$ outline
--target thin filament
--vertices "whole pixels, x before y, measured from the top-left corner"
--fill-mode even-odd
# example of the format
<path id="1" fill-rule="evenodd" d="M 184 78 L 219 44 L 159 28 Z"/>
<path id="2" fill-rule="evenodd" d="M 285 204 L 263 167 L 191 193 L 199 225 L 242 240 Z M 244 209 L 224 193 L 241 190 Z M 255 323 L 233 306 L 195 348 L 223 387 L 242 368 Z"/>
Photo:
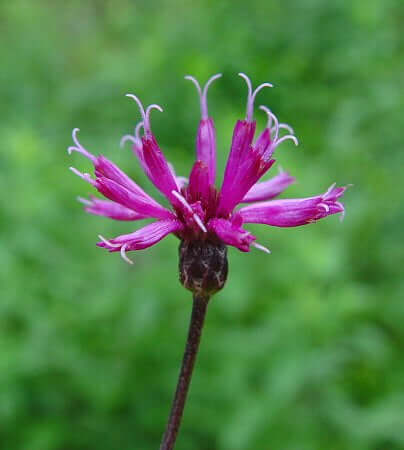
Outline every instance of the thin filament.
<path id="1" fill-rule="evenodd" d="M 293 135 L 288 135 L 284 136 L 276 141 L 276 147 L 282 143 L 283 142 L 287 140 L 292 140 L 297 147 L 298 145 L 298 139 Z"/>
<path id="2" fill-rule="evenodd" d="M 271 251 L 269 249 L 262 245 L 255 242 L 254 241 L 251 245 L 253 246 L 259 250 L 260 250 L 268 254 L 271 254 Z"/>
<path id="3" fill-rule="evenodd" d="M 195 213 L 194 212 L 192 208 L 183 196 L 178 192 L 173 190 L 171 193 L 176 197 L 187 210 L 191 213 L 194 220 L 204 233 L 207 233 L 207 230 L 200 217 Z"/>
<path id="4" fill-rule="evenodd" d="M 211 77 L 207 82 L 204 87 L 201 100 L 201 107 L 202 119 L 207 119 L 208 117 L 207 97 L 207 93 L 210 86 L 215 80 L 223 76 L 221 75 L 223 74 L 216 74 Z"/>
<path id="5" fill-rule="evenodd" d="M 268 120 L 267 127 L 270 131 L 272 134 L 272 128 L 276 129 L 275 130 L 274 142 L 278 139 L 279 133 L 279 122 L 276 116 L 272 112 L 270 109 L 265 106 L 262 105 L 258 108 L 262 110 L 268 115 Z M 272 126 L 272 119 L 275 123 L 274 127 L 270 127 Z"/>
<path id="6" fill-rule="evenodd" d="M 115 244 L 111 242 L 105 238 L 101 235 L 98 235 L 99 239 L 103 242 L 108 246 L 112 248 L 120 248 L 121 246 L 121 244 Z"/>
<path id="7" fill-rule="evenodd" d="M 160 111 L 161 112 L 163 112 L 163 108 L 160 106 L 156 104 L 152 104 L 147 107 L 145 116 L 144 125 L 143 123 L 144 129 L 146 134 L 151 134 L 150 118 L 150 114 L 151 110 L 156 109 Z"/>
<path id="8" fill-rule="evenodd" d="M 135 263 L 126 255 L 126 249 L 128 244 L 126 243 L 121 247 L 120 252 L 121 256 L 123 260 L 127 262 L 127 263 L 131 265 Z"/>

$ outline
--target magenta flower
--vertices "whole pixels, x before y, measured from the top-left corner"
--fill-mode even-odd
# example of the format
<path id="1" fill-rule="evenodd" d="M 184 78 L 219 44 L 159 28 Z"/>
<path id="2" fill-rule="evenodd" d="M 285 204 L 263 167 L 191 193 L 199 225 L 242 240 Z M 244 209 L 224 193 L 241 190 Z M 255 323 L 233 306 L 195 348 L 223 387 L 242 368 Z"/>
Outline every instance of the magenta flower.
<path id="1" fill-rule="evenodd" d="M 257 124 L 253 119 L 254 104 L 257 93 L 264 87 L 273 87 L 268 83 L 261 84 L 253 91 L 250 80 L 246 75 L 240 73 L 247 83 L 248 93 L 246 118 L 236 123 L 221 189 L 216 189 L 216 135 L 213 120 L 208 114 L 207 99 L 208 88 L 221 74 L 211 77 L 202 90 L 196 79 L 190 76 L 184 77 L 195 84 L 200 98 L 201 116 L 196 139 L 196 159 L 188 179 L 177 175 L 171 165 L 165 158 L 151 130 L 150 114 L 153 109 L 162 110 L 160 106 L 153 104 L 145 109 L 136 95 L 126 94 L 138 104 L 143 120 L 136 126 L 134 134 L 122 137 L 121 145 L 128 141 L 132 142 L 132 148 L 147 176 L 168 201 L 170 208 L 164 206 L 145 192 L 140 186 L 103 155 L 96 156 L 87 151 L 77 140 L 77 128 L 73 130 L 74 146 L 69 147 L 68 152 L 77 151 L 87 157 L 95 167 L 95 178 L 72 167 L 73 172 L 95 187 L 107 200 L 91 197 L 87 199 L 80 198 L 87 212 L 123 221 L 135 221 L 145 219 L 157 220 L 131 233 L 108 240 L 100 236 L 101 241 L 97 245 L 113 252 L 119 251 L 125 261 L 132 263 L 126 253 L 152 246 L 171 233 L 180 238 L 179 263 L 180 280 L 185 287 L 193 292 L 193 305 L 187 341 L 179 378 L 168 423 L 159 450 L 174 450 L 198 349 L 208 303 L 212 295 L 224 286 L 228 274 L 227 246 L 233 246 L 247 253 L 252 246 L 269 253 L 268 249 L 256 242 L 256 237 L 243 227 L 247 223 L 257 223 L 280 227 L 294 227 L 314 222 L 331 214 L 344 213 L 344 207 L 339 201 L 346 188 L 333 185 L 323 194 L 306 198 L 273 200 L 296 180 L 284 171 L 266 181 L 260 182 L 261 177 L 274 165 L 273 155 L 278 146 L 286 140 L 291 140 L 297 145 L 297 140 L 291 127 L 279 123 L 275 115 L 265 106 L 260 107 L 268 117 L 266 128 L 254 139 Z M 243 202 L 250 205 L 235 209 Z M 286 130 L 286 134 L 281 136 L 282 130 Z M 141 127 L 145 133 L 140 136 Z"/>
<path id="2" fill-rule="evenodd" d="M 259 182 L 261 178 L 275 163 L 274 152 L 281 143 L 289 139 L 298 144 L 291 127 L 280 123 L 274 114 L 265 106 L 260 107 L 268 117 L 267 125 L 255 140 L 256 124 L 253 118 L 254 103 L 257 94 L 263 87 L 273 87 L 268 83 L 261 84 L 253 91 L 250 80 L 246 75 L 241 73 L 248 86 L 247 113 L 245 120 L 239 120 L 235 125 L 230 152 L 221 189 L 216 189 L 216 135 L 213 119 L 208 115 L 207 94 L 210 85 L 220 74 L 211 77 L 202 90 L 196 79 L 190 76 L 184 77 L 194 83 L 198 91 L 200 99 L 201 116 L 196 139 L 196 159 L 188 179 L 176 175 L 172 166 L 166 159 L 151 130 L 150 114 L 153 109 L 163 110 L 158 105 L 152 104 L 145 109 L 136 95 L 126 94 L 138 104 L 143 119 L 136 127 L 134 135 L 127 135 L 122 138 L 121 145 L 130 140 L 134 152 L 149 179 L 168 200 L 170 208 L 166 207 L 150 196 L 135 182 L 106 157 L 92 155 L 77 140 L 77 128 L 73 130 L 74 146 L 69 147 L 68 152 L 76 151 L 81 153 L 94 163 L 95 178 L 72 167 L 73 172 L 94 186 L 107 200 L 102 200 L 92 197 L 88 200 L 80 198 L 87 212 L 123 221 L 134 221 L 151 218 L 155 221 L 131 233 L 108 240 L 100 236 L 101 241 L 97 245 L 113 252 L 120 252 L 125 261 L 132 262 L 127 256 L 126 252 L 144 249 L 155 244 L 169 234 L 174 234 L 183 242 L 199 241 L 233 246 L 246 253 L 253 246 L 266 252 L 270 251 L 256 242 L 256 237 L 243 227 L 248 223 L 257 223 L 281 227 L 294 227 L 314 222 L 329 215 L 344 212 L 344 207 L 338 200 L 347 188 L 331 186 L 324 194 L 308 198 L 277 200 L 272 200 L 296 180 L 286 172 L 282 172 L 267 181 Z M 237 210 L 237 206 L 243 203 L 252 203 Z M 282 129 L 289 133 L 281 136 Z M 140 136 L 141 127 L 145 135 Z"/>

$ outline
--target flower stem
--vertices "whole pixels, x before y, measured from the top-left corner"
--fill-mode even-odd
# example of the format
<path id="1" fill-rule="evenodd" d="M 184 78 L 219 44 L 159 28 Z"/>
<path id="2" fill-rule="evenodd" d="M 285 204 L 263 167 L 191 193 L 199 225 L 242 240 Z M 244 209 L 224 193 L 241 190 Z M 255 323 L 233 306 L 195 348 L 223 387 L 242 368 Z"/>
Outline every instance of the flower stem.
<path id="1" fill-rule="evenodd" d="M 193 306 L 186 345 L 179 377 L 176 390 L 168 423 L 161 443 L 160 450 L 170 450 L 174 449 L 178 431 L 180 426 L 188 391 L 198 350 L 209 298 L 195 295 L 193 299 Z"/>

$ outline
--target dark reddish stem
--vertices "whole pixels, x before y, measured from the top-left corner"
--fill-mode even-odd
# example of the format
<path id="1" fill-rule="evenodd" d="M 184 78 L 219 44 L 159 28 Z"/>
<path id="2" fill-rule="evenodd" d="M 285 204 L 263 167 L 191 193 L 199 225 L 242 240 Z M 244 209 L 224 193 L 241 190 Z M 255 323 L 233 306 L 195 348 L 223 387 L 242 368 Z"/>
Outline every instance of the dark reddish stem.
<path id="1" fill-rule="evenodd" d="M 180 373 L 175 394 L 169 419 L 161 444 L 160 450 L 170 450 L 174 449 L 175 444 L 183 413 L 188 391 L 198 350 L 209 298 L 195 295 L 193 301 L 193 306 L 186 345 Z"/>

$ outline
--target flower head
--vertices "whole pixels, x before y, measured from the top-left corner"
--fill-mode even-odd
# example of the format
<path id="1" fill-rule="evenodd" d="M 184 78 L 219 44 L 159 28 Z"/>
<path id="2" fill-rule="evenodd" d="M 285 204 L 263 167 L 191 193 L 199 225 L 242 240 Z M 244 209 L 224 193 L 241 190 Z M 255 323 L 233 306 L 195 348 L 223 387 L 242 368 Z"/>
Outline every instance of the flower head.
<path id="1" fill-rule="evenodd" d="M 121 140 L 121 145 L 131 141 L 133 151 L 148 178 L 167 199 L 171 207 L 164 206 L 145 192 L 139 185 L 108 159 L 102 155 L 96 156 L 82 146 L 77 137 L 78 129 L 73 129 L 73 140 L 75 145 L 68 148 L 69 153 L 76 151 L 88 158 L 94 166 L 94 177 L 71 167 L 74 173 L 89 183 L 108 200 L 103 200 L 93 197 L 89 200 L 80 198 L 87 212 L 123 221 L 134 221 L 150 218 L 157 220 L 133 232 L 110 239 L 101 238 L 97 245 L 113 252 L 119 252 L 125 261 L 132 262 L 125 253 L 152 246 L 171 233 L 192 248 L 210 247 L 215 245 L 222 250 L 228 245 L 233 246 L 244 252 L 250 251 L 251 246 L 269 252 L 266 248 L 256 242 L 256 237 L 243 227 L 247 223 L 258 223 L 281 227 L 294 227 L 314 222 L 331 214 L 344 213 L 344 207 L 339 201 L 346 188 L 331 186 L 324 194 L 308 198 L 272 200 L 296 180 L 286 172 L 281 172 L 269 180 L 260 182 L 261 177 L 275 164 L 274 152 L 285 140 L 291 140 L 297 145 L 297 140 L 291 127 L 281 123 L 269 108 L 261 106 L 268 119 L 265 127 L 256 138 L 256 123 L 254 119 L 254 105 L 258 92 L 265 87 L 273 87 L 270 83 L 261 84 L 254 90 L 248 77 L 241 73 L 247 84 L 248 91 L 246 117 L 236 123 L 222 185 L 220 189 L 215 186 L 216 170 L 216 133 L 213 119 L 209 116 L 207 100 L 208 88 L 221 74 L 212 76 L 202 89 L 196 79 L 190 76 L 184 77 L 196 86 L 200 100 L 201 117 L 196 138 L 196 159 L 188 179 L 176 174 L 173 167 L 166 159 L 151 129 L 150 114 L 153 109 L 163 111 L 159 105 L 153 104 L 145 108 L 137 96 L 126 94 L 138 104 L 142 119 L 136 127 L 133 135 L 126 135 Z M 237 211 L 237 206 L 243 203 L 250 203 Z"/>

